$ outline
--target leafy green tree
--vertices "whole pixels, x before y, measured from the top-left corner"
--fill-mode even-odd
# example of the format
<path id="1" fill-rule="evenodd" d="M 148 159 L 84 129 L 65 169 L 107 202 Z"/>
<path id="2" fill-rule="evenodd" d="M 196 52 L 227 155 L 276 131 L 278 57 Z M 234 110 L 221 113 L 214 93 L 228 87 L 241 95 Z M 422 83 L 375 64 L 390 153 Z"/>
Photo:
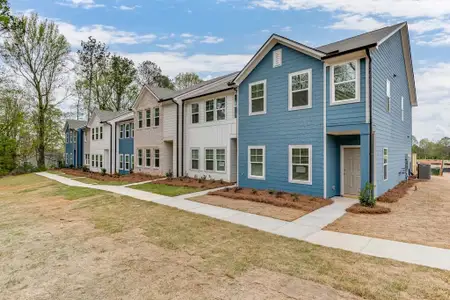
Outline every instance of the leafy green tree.
<path id="1" fill-rule="evenodd" d="M 203 81 L 196 73 L 180 73 L 175 77 L 175 81 L 174 83 L 175 87 L 177 90 L 181 90 L 187 88 L 188 88 Z"/>
<path id="2" fill-rule="evenodd" d="M 129 98 L 130 95 L 129 92 L 133 85 L 136 79 L 137 70 L 136 69 L 133 61 L 127 58 L 116 55 L 113 55 L 111 59 L 110 74 L 110 78 L 113 92 L 114 92 L 113 100 L 111 109 L 118 111 L 125 109 L 129 109 L 134 98 Z"/>
<path id="3" fill-rule="evenodd" d="M 35 144 L 37 155 L 37 163 L 39 168 L 45 168 L 45 155 L 49 139 L 54 138 L 48 135 L 55 133 L 50 132 L 46 121 L 54 116 L 50 115 L 55 112 L 54 107 L 55 104 L 54 93 L 56 89 L 62 87 L 68 71 L 67 66 L 69 58 L 70 46 L 63 34 L 60 34 L 57 26 L 53 21 L 45 20 L 40 20 L 37 14 L 33 14 L 29 17 L 24 16 L 18 19 L 14 20 L 14 25 L 5 39 L 2 48 L 1 55 L 4 61 L 16 75 L 23 79 L 27 89 L 30 93 L 30 108 L 35 124 L 34 128 L 36 140 Z"/>
<path id="4" fill-rule="evenodd" d="M 141 86 L 145 85 L 154 86 L 158 86 L 159 84 L 158 79 L 162 74 L 162 72 L 159 66 L 155 63 L 147 60 L 138 65 L 137 72 L 138 70 L 137 77 L 137 81 Z"/>
<path id="5" fill-rule="evenodd" d="M 160 75 L 155 79 L 158 87 L 165 88 L 172 90 L 176 89 L 175 88 L 174 82 L 167 76 L 165 75 Z"/>
<path id="6" fill-rule="evenodd" d="M 10 6 L 7 0 L 0 0 L 0 33 L 2 33 L 9 30 L 10 26 L 13 22 L 13 16 L 11 15 Z"/>

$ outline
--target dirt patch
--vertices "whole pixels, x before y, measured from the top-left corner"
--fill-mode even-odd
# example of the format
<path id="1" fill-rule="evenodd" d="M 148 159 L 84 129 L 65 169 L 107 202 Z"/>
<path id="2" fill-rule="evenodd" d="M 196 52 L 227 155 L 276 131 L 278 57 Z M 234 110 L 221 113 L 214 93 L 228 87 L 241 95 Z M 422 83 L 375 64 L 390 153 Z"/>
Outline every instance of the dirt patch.
<path id="1" fill-rule="evenodd" d="M 308 213 L 316 210 L 322 207 L 332 204 L 333 200 L 297 194 L 292 194 L 288 193 L 264 190 L 258 190 L 247 188 L 233 188 L 231 189 L 225 189 L 209 193 L 209 195 L 225 197 L 237 200 L 242 200 L 251 201 L 269 204 L 281 207 L 286 207 L 303 210 Z"/>
<path id="2" fill-rule="evenodd" d="M 256 202 L 252 201 L 242 200 L 238 200 L 230 198 L 210 195 L 201 196 L 188 199 L 190 200 L 208 204 L 221 207 L 228 208 L 250 213 L 274 218 L 287 221 L 292 221 L 297 219 L 308 213 L 308 212 L 298 209 L 291 208 L 287 207 L 280 207 L 269 204 Z"/>
<path id="3" fill-rule="evenodd" d="M 417 187 L 417 191 L 412 190 L 404 197 L 395 203 L 384 203 L 382 205 L 391 209 L 391 213 L 382 215 L 374 215 L 370 216 L 347 213 L 342 217 L 326 227 L 325 230 L 336 231 L 346 233 L 399 241 L 450 249 L 450 178 L 440 177 L 434 177 L 429 181 L 416 183 Z"/>
<path id="4" fill-rule="evenodd" d="M 361 204 L 354 204 L 354 205 L 346 209 L 346 211 L 351 213 L 358 214 L 386 214 L 391 212 L 391 209 L 383 206 L 377 205 L 373 207 L 362 206 Z"/>
<path id="5" fill-rule="evenodd" d="M 402 182 L 392 189 L 388 190 L 386 193 L 381 196 L 377 198 L 377 201 L 385 203 L 393 203 L 397 202 L 406 195 L 410 192 L 411 188 L 415 186 L 418 183 L 422 181 L 423 180 L 411 179 L 410 180 Z"/>
<path id="6" fill-rule="evenodd" d="M 113 181 L 116 182 L 123 182 L 124 184 L 129 183 L 134 183 L 152 180 L 162 178 L 161 176 L 155 176 L 146 174 L 138 173 L 123 175 L 114 174 L 114 175 L 107 174 L 103 175 L 99 173 L 91 172 L 83 172 L 82 170 L 74 169 L 62 169 L 58 170 L 65 174 L 77 177 L 83 177 L 93 179 L 98 181 L 109 182 Z"/>
<path id="7" fill-rule="evenodd" d="M 222 180 L 210 180 L 199 178 L 200 179 L 184 177 L 180 177 L 178 178 L 174 178 L 162 180 L 157 182 L 159 184 L 163 184 L 171 186 L 185 187 L 189 187 L 202 189 L 206 190 L 209 189 L 213 189 L 223 187 L 230 186 L 233 184 Z"/>

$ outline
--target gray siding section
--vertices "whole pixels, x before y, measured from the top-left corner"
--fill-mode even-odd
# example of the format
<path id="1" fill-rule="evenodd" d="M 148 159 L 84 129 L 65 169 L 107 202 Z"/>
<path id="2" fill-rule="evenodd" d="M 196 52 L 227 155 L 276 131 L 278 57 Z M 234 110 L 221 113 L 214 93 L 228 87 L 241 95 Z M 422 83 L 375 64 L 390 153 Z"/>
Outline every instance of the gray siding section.
<path id="1" fill-rule="evenodd" d="M 405 179 L 405 155 L 411 155 L 412 139 L 412 109 L 408 87 L 400 32 L 398 32 L 386 41 L 376 50 L 372 53 L 373 63 L 373 122 L 375 134 L 376 176 L 376 192 L 378 196 L 384 193 Z M 384 182 L 383 175 L 383 148 L 389 148 L 389 155 L 388 180 Z M 386 81 L 388 78 L 391 83 L 391 111 L 387 113 L 386 96 Z M 402 123 L 401 112 L 401 97 L 404 97 L 404 109 L 405 119 Z"/>

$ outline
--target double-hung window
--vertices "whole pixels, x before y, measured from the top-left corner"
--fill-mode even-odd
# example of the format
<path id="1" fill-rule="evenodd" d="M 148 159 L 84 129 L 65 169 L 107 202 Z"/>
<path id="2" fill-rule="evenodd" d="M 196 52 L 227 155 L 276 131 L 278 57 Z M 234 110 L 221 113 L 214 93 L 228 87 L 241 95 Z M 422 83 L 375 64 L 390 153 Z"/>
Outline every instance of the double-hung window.
<path id="1" fill-rule="evenodd" d="M 100 164 L 99 162 L 100 165 L 100 168 L 103 168 L 103 155 L 99 155 L 100 160 Z"/>
<path id="2" fill-rule="evenodd" d="M 351 61 L 343 64 L 335 65 L 331 67 L 331 76 L 332 88 L 331 103 L 332 105 L 359 102 L 359 61 Z"/>
<path id="3" fill-rule="evenodd" d="M 125 170 L 128 171 L 130 170 L 130 156 L 131 155 L 127 154 L 125 156 Z"/>
<path id="4" fill-rule="evenodd" d="M 100 129 L 100 138 L 102 141 L 103 137 L 103 126 L 101 126 Z"/>
<path id="5" fill-rule="evenodd" d="M 95 139 L 98 140 L 99 138 L 99 129 L 97 126 L 95 129 Z"/>
<path id="6" fill-rule="evenodd" d="M 145 164 L 146 167 L 150 167 L 151 165 L 151 149 L 145 149 L 146 153 L 146 157 Z"/>
<path id="7" fill-rule="evenodd" d="M 69 135 L 70 134 L 66 133 L 66 142 L 68 145 L 69 141 Z"/>
<path id="8" fill-rule="evenodd" d="M 95 167 L 98 168 L 99 166 L 99 155 L 95 155 Z"/>
<path id="9" fill-rule="evenodd" d="M 135 155 L 131 155 L 131 170 L 134 170 L 135 165 L 134 156 Z"/>
<path id="10" fill-rule="evenodd" d="M 193 103 L 195 104 L 191 104 L 191 123 L 194 124 L 200 123 L 199 122 L 199 104 L 197 103 Z"/>
<path id="11" fill-rule="evenodd" d="M 218 98 L 220 99 L 216 99 L 216 120 L 225 120 L 226 118 L 226 99 L 224 98 Z"/>
<path id="12" fill-rule="evenodd" d="M 306 184 L 312 184 L 312 145 L 290 145 L 289 148 L 289 182 L 295 183 Z"/>
<path id="13" fill-rule="evenodd" d="M 124 124 L 121 124 L 120 127 L 120 139 L 123 139 L 124 135 Z"/>
<path id="14" fill-rule="evenodd" d="M 142 149 L 138 149 L 138 164 L 136 164 L 140 167 L 144 166 L 143 165 L 143 151 Z"/>
<path id="15" fill-rule="evenodd" d="M 91 155 L 91 166 L 94 167 L 95 167 L 95 156 L 93 155 Z"/>
<path id="16" fill-rule="evenodd" d="M 146 127 L 151 127 L 151 110 L 149 109 L 147 110 L 146 111 Z"/>
<path id="17" fill-rule="evenodd" d="M 119 157 L 119 170 L 123 170 L 123 154 L 120 154 Z"/>
<path id="18" fill-rule="evenodd" d="M 237 102 L 237 96 L 238 98 L 237 93 L 234 97 L 234 118 L 237 118 L 238 109 Z"/>
<path id="19" fill-rule="evenodd" d="M 388 148 L 384 148 L 383 151 L 383 177 L 384 181 L 387 181 L 388 179 Z"/>
<path id="20" fill-rule="evenodd" d="M 200 153 L 199 149 L 191 149 L 191 169 L 194 170 L 198 170 L 199 168 L 199 157 Z"/>
<path id="21" fill-rule="evenodd" d="M 391 111 L 391 84 L 390 80 L 387 79 L 386 84 L 386 111 L 389 112 Z"/>
<path id="22" fill-rule="evenodd" d="M 156 107 L 158 108 L 154 108 L 154 126 L 157 127 L 159 126 L 160 122 L 160 108 Z"/>
<path id="23" fill-rule="evenodd" d="M 405 120 L 404 115 L 404 97 L 401 97 L 401 118 L 402 122 Z"/>
<path id="24" fill-rule="evenodd" d="M 143 128 L 143 113 L 144 112 L 140 111 L 138 113 L 138 128 Z"/>
<path id="25" fill-rule="evenodd" d="M 95 132 L 94 128 L 91 129 L 92 135 L 92 141 L 96 140 L 95 139 Z"/>
<path id="26" fill-rule="evenodd" d="M 210 100 L 206 101 L 205 109 L 206 117 L 205 116 L 206 122 L 214 121 L 214 109 L 215 105 L 214 104 L 214 100 Z"/>
<path id="27" fill-rule="evenodd" d="M 221 172 L 225 172 L 226 168 L 226 153 L 225 149 L 216 149 L 216 171 Z"/>
<path id="28" fill-rule="evenodd" d="M 248 149 L 248 177 L 254 179 L 265 179 L 265 146 L 249 146 Z"/>
<path id="29" fill-rule="evenodd" d="M 289 110 L 294 110 L 298 109 L 311 108 L 312 106 L 312 69 L 308 69 L 310 70 L 305 70 L 294 73 L 289 74 Z"/>
<path id="30" fill-rule="evenodd" d="M 160 150 L 158 149 L 154 149 L 154 166 L 155 168 L 159 168 L 160 166 Z"/>
<path id="31" fill-rule="evenodd" d="M 131 132 L 131 137 L 134 138 L 134 125 L 135 127 L 134 122 L 132 122 L 131 124 L 130 122 Z"/>
<path id="32" fill-rule="evenodd" d="M 253 115 L 264 114 L 266 113 L 266 99 L 267 97 L 266 92 L 267 94 L 266 87 L 266 80 L 265 80 L 249 84 L 249 115 Z"/>
<path id="33" fill-rule="evenodd" d="M 214 149 L 205 149 L 205 170 L 208 171 L 214 171 Z"/>
<path id="34" fill-rule="evenodd" d="M 125 126 L 125 138 L 130 138 L 130 125 L 128 122 Z"/>

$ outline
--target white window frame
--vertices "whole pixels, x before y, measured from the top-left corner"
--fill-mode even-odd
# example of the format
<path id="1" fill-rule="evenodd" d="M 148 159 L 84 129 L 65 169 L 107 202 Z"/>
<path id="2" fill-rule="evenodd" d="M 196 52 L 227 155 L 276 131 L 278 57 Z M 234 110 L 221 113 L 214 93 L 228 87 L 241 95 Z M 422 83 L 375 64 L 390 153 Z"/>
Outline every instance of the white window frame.
<path id="1" fill-rule="evenodd" d="M 388 181 L 389 177 L 389 149 L 387 148 L 383 148 L 383 179 L 384 181 Z M 386 165 L 386 174 L 384 170 Z M 385 155 L 385 150 L 388 153 L 386 154 Z M 385 160 L 386 158 L 386 162 Z"/>
<path id="2" fill-rule="evenodd" d="M 279 67 L 282 66 L 282 49 L 278 49 L 278 50 L 273 51 L 273 68 Z M 277 63 L 276 59 L 278 52 L 280 57 L 280 61 L 281 62 Z"/>
<path id="3" fill-rule="evenodd" d="M 87 166 L 91 165 L 90 164 L 90 154 L 85 154 L 85 163 L 83 163 Z"/>
<path id="4" fill-rule="evenodd" d="M 387 105 L 386 110 L 389 114 L 391 111 L 391 98 L 392 100 L 391 93 L 391 83 L 389 79 L 387 79 L 386 82 L 386 97 Z"/>
<path id="5" fill-rule="evenodd" d="M 215 119 L 216 121 L 225 121 L 227 118 L 227 97 L 220 97 L 215 99 L 215 109 L 214 107 L 215 113 Z M 218 100 L 224 100 L 224 108 L 222 109 L 218 109 Z M 221 119 L 219 120 L 218 115 L 219 110 L 224 112 L 224 119 Z"/>
<path id="6" fill-rule="evenodd" d="M 347 61 L 342 63 L 336 64 L 330 66 L 330 76 L 331 90 L 330 105 L 339 105 L 355 103 L 359 103 L 360 101 L 360 63 L 359 59 L 357 60 Z M 335 67 L 344 65 L 354 62 L 356 65 L 356 74 L 355 81 L 356 79 L 355 92 L 355 97 L 354 99 L 350 99 L 337 101 L 335 99 L 335 92 L 334 71 Z M 352 81 L 348 81 L 346 82 L 350 82 Z"/>
<path id="7" fill-rule="evenodd" d="M 145 148 L 145 166 L 146 168 L 150 168 L 152 164 L 152 149 L 147 148 L 146 150 Z M 149 163 L 148 165 L 147 162 L 149 162 Z M 148 153 L 149 155 L 149 156 L 147 155 Z M 149 161 L 148 160 L 149 158 Z"/>
<path id="8" fill-rule="evenodd" d="M 261 180 L 265 180 L 266 170 L 266 147 L 264 146 L 248 146 L 248 178 L 251 179 Z M 264 175 L 260 176 L 251 175 L 251 150 L 259 150 L 257 149 L 262 149 L 263 151 L 263 163 L 262 161 L 263 166 L 262 171 L 263 169 L 263 174 Z"/>
<path id="9" fill-rule="evenodd" d="M 160 169 L 160 166 L 161 162 L 160 157 L 161 153 L 159 148 L 155 148 L 154 150 L 153 148 L 153 163 L 154 169 Z M 158 160 L 158 166 L 156 166 L 156 160 Z"/>
<path id="10" fill-rule="evenodd" d="M 254 83 L 249 83 L 249 99 L 248 97 L 249 104 L 248 102 L 249 108 L 249 116 L 259 115 L 266 114 L 267 110 L 267 80 L 260 80 L 262 81 L 252 82 Z M 256 85 L 260 85 L 258 84 L 264 84 L 264 95 L 263 100 L 264 106 L 264 110 L 259 112 L 252 112 L 252 105 L 251 90 L 252 86 Z"/>
<path id="11" fill-rule="evenodd" d="M 126 123 L 124 126 L 125 126 L 125 136 L 123 136 L 127 139 L 129 139 L 131 136 L 131 132 L 130 123 Z"/>
<path id="12" fill-rule="evenodd" d="M 215 148 L 205 148 L 204 151 L 205 156 L 204 157 L 205 161 L 205 166 L 204 171 L 207 172 L 215 172 L 215 161 L 216 163 L 215 156 Z M 208 170 L 207 167 L 207 162 L 211 160 L 209 159 L 207 159 L 207 155 L 206 152 L 208 151 L 212 151 L 213 153 L 213 160 L 212 158 L 213 164 L 213 168 L 212 170 Z"/>
<path id="13" fill-rule="evenodd" d="M 103 155 L 99 155 L 100 161 L 99 165 L 101 170 L 102 168 L 103 170 Z"/>
<path id="14" fill-rule="evenodd" d="M 92 141 L 96 140 L 95 139 L 95 128 L 91 128 L 92 134 Z"/>
<path id="15" fill-rule="evenodd" d="M 139 167 L 143 167 L 144 163 L 144 153 L 143 149 L 137 149 L 138 157 L 137 166 Z"/>
<path id="16" fill-rule="evenodd" d="M 306 69 L 308 70 L 303 70 L 289 74 L 288 82 L 289 82 L 288 86 L 289 86 L 288 106 L 290 111 L 295 110 L 307 109 L 312 108 L 312 69 Z M 304 90 L 293 91 L 292 88 L 292 77 L 297 76 L 303 74 L 308 74 L 308 104 L 303 106 L 293 106 L 293 92 L 304 91 Z"/>
<path id="17" fill-rule="evenodd" d="M 66 132 L 66 144 L 69 144 L 69 134 L 70 133 Z"/>
<path id="18" fill-rule="evenodd" d="M 144 128 L 143 127 L 144 123 L 143 122 L 143 111 L 138 111 L 138 129 Z"/>
<path id="19" fill-rule="evenodd" d="M 146 128 L 150 128 L 152 125 L 151 118 L 152 114 L 151 109 L 146 109 L 145 112 L 145 123 L 146 121 L 145 126 Z"/>
<path id="20" fill-rule="evenodd" d="M 403 123 L 405 120 L 405 116 L 404 111 L 405 113 L 404 108 L 404 98 L 402 95 L 401 100 L 401 119 Z"/>
<path id="21" fill-rule="evenodd" d="M 200 107 L 199 103 L 192 103 L 191 106 L 191 124 L 199 124 L 200 122 Z M 197 115 L 197 122 L 193 122 L 193 116 L 196 115 Z M 197 112 L 194 112 L 193 109 L 194 104 L 197 108 Z"/>
<path id="22" fill-rule="evenodd" d="M 91 154 L 91 162 L 90 160 L 91 165 L 90 163 L 91 167 L 93 167 L 94 169 L 95 165 L 95 155 L 93 154 Z"/>
<path id="23" fill-rule="evenodd" d="M 312 167 L 313 169 L 312 160 L 312 145 L 289 145 L 289 182 L 291 183 L 308 185 L 312 185 Z M 293 174 L 292 169 L 293 165 L 292 156 L 292 150 L 294 149 L 308 149 L 308 160 L 309 158 L 308 165 L 308 176 L 309 180 L 306 181 L 293 179 Z M 300 163 L 299 165 L 306 165 L 301 163 Z"/>
<path id="24" fill-rule="evenodd" d="M 119 139 L 123 139 L 124 137 L 124 127 L 125 125 L 123 124 L 118 125 L 120 126 L 119 129 Z"/>
<path id="25" fill-rule="evenodd" d="M 103 140 L 103 126 L 100 126 L 100 140 Z"/>
<path id="26" fill-rule="evenodd" d="M 200 159 L 201 161 L 200 153 L 200 151 L 201 153 L 200 148 L 192 148 L 190 149 L 190 153 L 191 157 L 190 155 L 191 160 L 190 161 L 190 168 L 191 170 L 195 170 L 196 171 L 201 170 L 200 165 Z M 196 159 L 198 162 L 198 167 L 199 168 L 195 169 L 192 167 L 192 161 L 194 160 L 193 157 L 192 152 L 193 154 L 193 150 L 199 151 L 198 152 L 198 158 Z"/>
<path id="27" fill-rule="evenodd" d="M 155 107 L 154 109 L 153 107 L 153 126 L 155 127 L 159 127 L 160 125 L 160 109 L 159 107 Z M 156 125 L 156 120 L 158 120 L 158 125 Z M 158 112 L 158 115 L 156 115 L 156 112 Z"/>
<path id="28" fill-rule="evenodd" d="M 134 138 L 134 129 L 135 131 L 134 127 L 135 127 L 134 121 L 130 123 L 131 134 L 131 138 Z"/>
<path id="29" fill-rule="evenodd" d="M 216 107 L 216 103 L 215 99 L 210 99 L 205 101 L 205 122 L 207 123 L 216 121 L 216 111 L 215 113 Z M 208 110 L 207 105 L 208 102 L 212 102 L 213 104 L 213 108 L 212 110 Z M 209 113 L 211 113 L 211 111 L 213 115 L 213 119 L 212 120 L 208 120 L 207 115 Z"/>
<path id="30" fill-rule="evenodd" d="M 121 154 L 119 156 L 119 170 L 123 170 L 124 156 L 125 155 Z"/>
<path id="31" fill-rule="evenodd" d="M 131 166 L 131 170 L 134 170 L 135 164 L 134 158 L 135 158 L 134 154 L 133 153 L 130 157 Z"/>
<path id="32" fill-rule="evenodd" d="M 227 149 L 225 148 L 215 148 L 214 153 L 214 168 L 215 172 L 220 173 L 226 173 L 227 171 Z M 224 165 L 224 170 L 218 170 L 217 163 L 218 165 L 217 151 L 219 150 L 223 150 L 224 152 L 224 161 L 225 167 Z"/>
<path id="33" fill-rule="evenodd" d="M 126 171 L 129 171 L 130 169 L 130 155 L 128 154 L 125 155 L 124 168 L 125 166 L 124 170 Z"/>

